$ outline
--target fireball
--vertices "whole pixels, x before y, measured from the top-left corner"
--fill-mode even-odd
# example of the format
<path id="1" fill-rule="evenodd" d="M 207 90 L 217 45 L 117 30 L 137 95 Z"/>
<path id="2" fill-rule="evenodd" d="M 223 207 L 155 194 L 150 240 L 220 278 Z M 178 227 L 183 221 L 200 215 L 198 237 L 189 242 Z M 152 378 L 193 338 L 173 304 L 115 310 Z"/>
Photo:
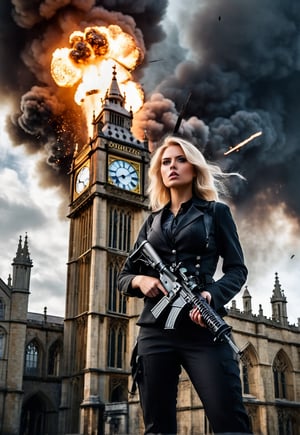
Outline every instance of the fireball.
<path id="1" fill-rule="evenodd" d="M 52 55 L 51 74 L 56 84 L 61 87 L 77 87 L 74 96 L 75 102 L 83 108 L 88 123 L 92 123 L 92 113 L 98 113 L 101 107 L 101 103 L 110 85 L 112 78 L 112 69 L 115 68 L 120 91 L 126 96 L 125 107 L 135 113 L 142 107 L 144 96 L 141 86 L 133 80 L 131 72 L 140 64 L 143 58 L 143 53 L 132 36 L 126 33 L 117 25 L 111 25 L 107 27 L 102 26 L 86 27 L 83 32 L 78 30 L 69 35 L 69 48 L 57 48 Z"/>

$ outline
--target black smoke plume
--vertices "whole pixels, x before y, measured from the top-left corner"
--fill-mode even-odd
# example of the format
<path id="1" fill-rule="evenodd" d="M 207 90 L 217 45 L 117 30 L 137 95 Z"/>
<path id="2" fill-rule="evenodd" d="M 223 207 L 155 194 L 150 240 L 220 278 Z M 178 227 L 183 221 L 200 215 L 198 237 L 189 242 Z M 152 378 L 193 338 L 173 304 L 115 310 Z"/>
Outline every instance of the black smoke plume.
<path id="1" fill-rule="evenodd" d="M 290 217 L 300 220 L 300 200 L 297 191 L 300 184 L 300 149 L 299 145 L 300 129 L 299 119 L 300 115 L 299 93 L 300 89 L 300 3 L 295 0 L 250 0 L 214 0 L 194 1 L 190 0 L 188 9 L 181 9 L 177 35 L 186 49 L 184 58 L 178 59 L 178 43 L 161 43 L 171 62 L 177 56 L 177 63 L 172 65 L 173 72 L 162 78 L 158 65 L 154 64 L 151 69 L 156 69 L 160 80 L 156 83 L 155 94 L 148 98 L 143 110 L 137 117 L 143 129 L 147 129 L 154 143 L 160 139 L 161 135 L 168 132 L 176 119 L 176 113 L 192 91 L 185 118 L 187 122 L 182 123 L 181 132 L 190 137 L 204 152 L 207 158 L 220 164 L 225 170 L 242 172 L 248 183 L 232 183 L 233 200 L 245 209 L 245 214 L 264 221 L 266 217 L 260 213 L 273 205 L 281 205 Z M 263 133 L 238 151 L 224 156 L 225 152 L 258 131 Z M 168 60 L 164 57 L 160 66 L 161 71 Z M 162 100 L 168 108 L 162 109 Z"/>

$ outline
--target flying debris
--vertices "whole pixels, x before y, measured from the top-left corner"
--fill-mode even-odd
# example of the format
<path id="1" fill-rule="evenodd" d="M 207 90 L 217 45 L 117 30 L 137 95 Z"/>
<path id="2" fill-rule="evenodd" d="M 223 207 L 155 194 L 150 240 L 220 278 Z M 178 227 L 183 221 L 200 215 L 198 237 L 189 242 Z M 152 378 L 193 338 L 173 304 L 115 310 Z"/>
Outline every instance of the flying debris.
<path id="1" fill-rule="evenodd" d="M 290 259 L 292 259 L 296 256 L 295 255 L 296 254 L 291 255 Z"/>
<path id="2" fill-rule="evenodd" d="M 189 101 L 191 97 L 192 93 L 190 92 L 184 104 L 183 104 L 180 112 L 173 132 L 174 134 L 178 133 L 178 131 L 180 127 L 181 122 L 186 111 Z"/>
<path id="3" fill-rule="evenodd" d="M 260 131 L 256 133 L 250 136 L 250 137 L 243 141 L 233 147 L 231 147 L 228 151 L 224 152 L 224 155 L 227 155 L 235 151 L 237 151 L 249 142 L 255 138 L 261 135 L 262 135 L 262 131 Z"/>

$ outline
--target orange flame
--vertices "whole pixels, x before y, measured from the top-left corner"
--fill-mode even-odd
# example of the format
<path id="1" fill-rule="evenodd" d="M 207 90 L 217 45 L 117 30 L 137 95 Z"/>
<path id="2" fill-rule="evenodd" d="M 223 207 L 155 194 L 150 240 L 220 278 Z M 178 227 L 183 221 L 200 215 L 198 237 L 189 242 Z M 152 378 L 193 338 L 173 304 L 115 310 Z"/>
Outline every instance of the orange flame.
<path id="1" fill-rule="evenodd" d="M 76 31 L 71 34 L 69 40 L 70 48 L 58 48 L 52 53 L 51 72 L 52 76 L 57 85 L 63 87 L 70 87 L 77 86 L 74 98 L 76 103 L 83 107 L 88 124 L 92 121 L 93 112 L 97 115 L 101 108 L 101 101 L 104 97 L 111 82 L 113 65 L 116 69 L 118 82 L 122 94 L 126 96 L 125 105 L 126 109 L 137 112 L 143 104 L 144 96 L 141 86 L 133 80 L 131 72 L 143 61 L 143 53 L 137 46 L 136 42 L 132 36 L 126 33 L 117 25 L 111 25 L 107 27 L 101 26 L 87 27 L 84 32 Z"/>

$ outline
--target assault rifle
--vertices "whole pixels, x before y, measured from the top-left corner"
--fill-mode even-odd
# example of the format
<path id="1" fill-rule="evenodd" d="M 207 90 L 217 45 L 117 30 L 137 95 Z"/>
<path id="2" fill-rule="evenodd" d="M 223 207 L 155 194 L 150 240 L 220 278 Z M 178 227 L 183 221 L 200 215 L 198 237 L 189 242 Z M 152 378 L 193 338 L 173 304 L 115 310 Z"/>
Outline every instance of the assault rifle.
<path id="1" fill-rule="evenodd" d="M 184 306 L 188 305 L 197 307 L 208 329 L 214 336 L 214 341 L 226 341 L 231 347 L 238 357 L 242 357 L 242 352 L 230 338 L 230 332 L 232 328 L 223 320 L 201 295 L 199 286 L 194 276 L 187 276 L 185 268 L 179 266 L 175 268 L 166 266 L 149 242 L 145 240 L 140 245 L 130 256 L 133 262 L 141 261 L 159 272 L 161 282 L 169 295 L 164 295 L 155 306 L 151 310 L 153 316 L 157 319 L 168 306 L 172 306 L 165 324 L 165 329 L 174 329 L 176 321 L 180 313 Z"/>

